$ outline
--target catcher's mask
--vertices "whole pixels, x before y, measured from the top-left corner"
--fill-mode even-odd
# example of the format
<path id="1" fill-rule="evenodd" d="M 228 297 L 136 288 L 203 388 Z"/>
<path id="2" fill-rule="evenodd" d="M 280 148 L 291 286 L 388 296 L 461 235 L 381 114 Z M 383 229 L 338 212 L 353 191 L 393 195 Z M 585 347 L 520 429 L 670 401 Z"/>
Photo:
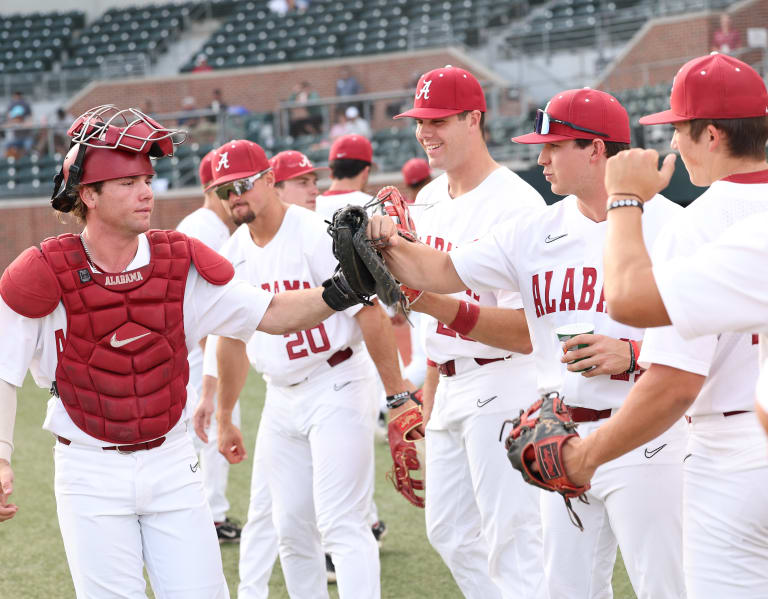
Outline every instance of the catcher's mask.
<path id="1" fill-rule="evenodd" d="M 70 212 L 74 206 L 71 191 L 79 184 L 94 183 L 124 177 L 155 174 L 150 159 L 173 155 L 175 145 L 183 143 L 186 134 L 183 130 L 166 128 L 136 108 L 118 109 L 113 105 L 102 105 L 89 110 L 76 119 L 67 132 L 71 139 L 71 145 L 60 171 L 54 178 L 54 188 L 51 201 L 53 208 L 61 212 Z"/>

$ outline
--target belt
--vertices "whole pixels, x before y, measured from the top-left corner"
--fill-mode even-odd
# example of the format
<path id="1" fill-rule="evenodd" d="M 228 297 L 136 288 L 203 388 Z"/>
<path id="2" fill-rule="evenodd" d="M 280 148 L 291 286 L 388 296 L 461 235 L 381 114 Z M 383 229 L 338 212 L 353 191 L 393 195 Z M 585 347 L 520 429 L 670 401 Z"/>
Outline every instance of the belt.
<path id="1" fill-rule="evenodd" d="M 581 407 L 568 406 L 571 417 L 575 423 L 592 422 L 602 420 L 610 417 L 612 413 L 612 409 L 597 410 Z"/>
<path id="2" fill-rule="evenodd" d="M 438 370 L 440 374 L 449 377 L 456 375 L 455 360 L 450 360 L 437 366 Z M 478 358 L 474 358 L 474 361 L 481 366 L 495 362 L 501 361 L 506 359 L 510 356 L 490 359 Z"/>
<path id="3" fill-rule="evenodd" d="M 167 437 L 163 436 L 147 442 L 143 442 L 134 444 L 114 446 L 108 446 L 102 447 L 102 450 L 109 451 L 114 450 L 121 454 L 126 454 L 144 450 L 149 450 L 158 447 L 164 443 Z M 64 445 L 70 445 L 71 441 L 68 439 L 61 436 L 57 435 L 57 440 Z"/>
<path id="4" fill-rule="evenodd" d="M 738 410 L 734 411 L 730 411 L 721 413 L 723 417 L 727 417 L 745 413 L 750 412 L 747 410 Z M 691 417 L 691 416 L 686 415 L 685 417 L 686 421 L 690 424 L 692 422 L 692 418 L 696 416 Z"/>
<path id="5" fill-rule="evenodd" d="M 342 363 L 350 358 L 353 354 L 353 348 L 348 347 L 334 353 L 327 361 L 330 367 L 334 367 Z"/>

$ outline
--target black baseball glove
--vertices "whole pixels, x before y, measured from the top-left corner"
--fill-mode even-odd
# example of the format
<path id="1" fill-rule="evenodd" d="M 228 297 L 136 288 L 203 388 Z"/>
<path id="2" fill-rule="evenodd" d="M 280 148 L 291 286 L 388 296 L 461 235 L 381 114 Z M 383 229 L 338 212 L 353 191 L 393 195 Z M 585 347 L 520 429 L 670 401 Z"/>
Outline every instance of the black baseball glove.
<path id="1" fill-rule="evenodd" d="M 324 290 L 323 297 L 327 304 L 335 310 L 343 310 L 358 303 L 373 305 L 370 299 L 374 294 L 386 305 L 404 305 L 405 299 L 398 284 L 384 263 L 378 251 L 373 248 L 366 234 L 368 217 L 363 206 L 349 205 L 336 211 L 328 228 L 328 232 L 333 239 L 333 253 L 339 263 L 332 277 L 323 283 Z"/>
<path id="2" fill-rule="evenodd" d="M 571 498 L 577 498 L 583 502 L 588 503 L 584 494 L 590 487 L 589 483 L 580 487 L 572 483 L 565 470 L 562 459 L 562 448 L 567 440 L 578 435 L 575 431 L 577 425 L 572 419 L 568 409 L 556 391 L 544 395 L 525 411 L 520 411 L 520 416 L 512 421 L 513 428 L 505 442 L 508 457 L 514 468 L 520 471 L 525 481 L 543 489 L 560 493 L 563 497 L 571 520 L 579 529 L 584 530 L 580 519 L 571 506 Z M 532 416 L 538 411 L 538 416 Z"/>

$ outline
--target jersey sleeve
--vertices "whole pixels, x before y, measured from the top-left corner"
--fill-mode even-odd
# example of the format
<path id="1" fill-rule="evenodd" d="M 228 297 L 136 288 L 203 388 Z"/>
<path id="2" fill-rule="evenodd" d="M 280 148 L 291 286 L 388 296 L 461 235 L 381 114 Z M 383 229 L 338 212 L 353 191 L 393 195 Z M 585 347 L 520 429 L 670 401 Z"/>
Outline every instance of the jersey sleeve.
<path id="1" fill-rule="evenodd" d="M 257 329 L 273 298 L 272 294 L 262 289 L 254 287 L 242 280 L 235 279 L 224 285 L 213 285 L 204 280 L 191 265 L 187 283 L 185 298 L 190 298 L 189 306 L 185 301 L 185 329 L 188 339 L 198 340 L 212 333 L 238 339 L 246 343 Z"/>
<path id="2" fill-rule="evenodd" d="M 35 355 L 41 334 L 41 320 L 23 316 L 13 311 L 0 297 L 0 329 L 4 340 L 0 345 L 0 379 L 20 388 L 23 384 L 26 373 Z"/>
<path id="3" fill-rule="evenodd" d="M 709 335 L 690 340 L 685 339 L 671 326 L 646 329 L 644 337 L 639 362 L 642 367 L 647 368 L 651 363 L 660 364 L 701 375 L 707 376 L 717 347 L 717 335 Z M 698 244 L 697 235 L 684 227 L 678 222 L 666 226 L 657 237 L 652 253 L 654 264 L 660 264 L 687 256 Z"/>
<path id="4" fill-rule="evenodd" d="M 768 331 L 768 273 L 765 268 L 765 258 L 768 253 L 768 241 L 763 223 L 744 222 L 733 226 L 716 241 L 703 246 L 693 255 L 674 259 L 654 266 L 653 273 L 662 299 L 675 329 L 686 339 L 708 334 L 731 331 L 736 332 Z"/>
<path id="5" fill-rule="evenodd" d="M 475 242 L 463 245 L 451 251 L 449 255 L 458 275 L 467 288 L 482 291 L 494 291 L 500 289 L 519 292 L 519 276 L 510 258 L 514 253 L 517 222 L 510 219 L 496 226 L 488 233 Z"/>

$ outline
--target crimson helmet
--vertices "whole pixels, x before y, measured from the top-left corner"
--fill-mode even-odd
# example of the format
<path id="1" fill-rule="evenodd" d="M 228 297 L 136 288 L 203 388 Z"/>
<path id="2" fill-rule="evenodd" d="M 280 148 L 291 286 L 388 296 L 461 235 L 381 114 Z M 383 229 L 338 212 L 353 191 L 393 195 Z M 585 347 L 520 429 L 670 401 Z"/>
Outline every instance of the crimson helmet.
<path id="1" fill-rule="evenodd" d="M 65 158 L 61 169 L 54 179 L 54 190 L 51 203 L 55 210 L 68 213 L 74 206 L 70 191 L 78 185 L 98 182 L 123 177 L 155 174 L 149 157 L 159 158 L 173 155 L 174 146 L 184 142 L 184 132 L 177 129 L 167 129 L 137 109 L 133 108 L 119 110 L 113 105 L 103 105 L 91 109 L 76 119 L 68 131 L 72 144 Z"/>

